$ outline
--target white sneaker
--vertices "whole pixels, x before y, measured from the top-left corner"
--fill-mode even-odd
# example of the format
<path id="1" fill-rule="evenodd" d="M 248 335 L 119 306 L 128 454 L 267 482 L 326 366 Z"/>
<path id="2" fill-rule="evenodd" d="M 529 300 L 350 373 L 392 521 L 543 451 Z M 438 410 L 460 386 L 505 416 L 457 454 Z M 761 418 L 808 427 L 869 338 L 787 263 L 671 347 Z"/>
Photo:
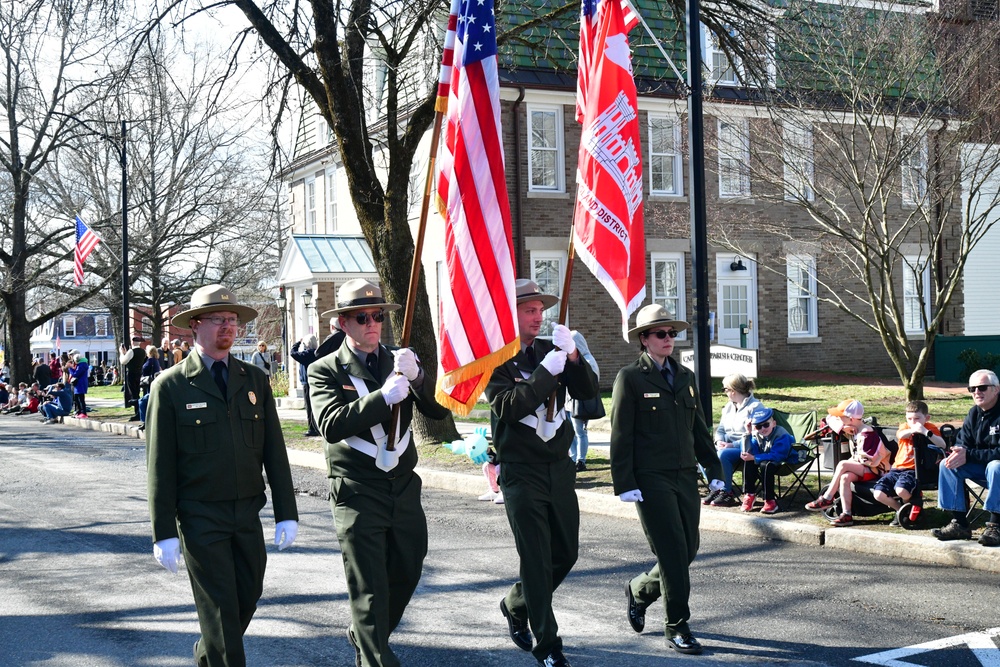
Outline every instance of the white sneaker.
<path id="1" fill-rule="evenodd" d="M 478 497 L 478 501 L 494 501 L 497 495 L 490 490 Z"/>
<path id="2" fill-rule="evenodd" d="M 503 505 L 505 501 L 504 500 L 503 493 L 501 492 L 495 495 L 497 496 L 493 499 L 493 503 L 499 505 Z"/>

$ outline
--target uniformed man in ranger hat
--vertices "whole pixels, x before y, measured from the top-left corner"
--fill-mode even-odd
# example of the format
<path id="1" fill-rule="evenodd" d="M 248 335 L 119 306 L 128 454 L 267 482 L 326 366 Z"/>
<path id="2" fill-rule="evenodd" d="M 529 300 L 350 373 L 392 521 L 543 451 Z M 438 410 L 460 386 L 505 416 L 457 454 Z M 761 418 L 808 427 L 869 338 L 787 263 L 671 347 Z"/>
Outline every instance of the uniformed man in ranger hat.
<path id="1" fill-rule="evenodd" d="M 556 296 L 542 293 L 534 281 L 519 278 L 515 284 L 521 351 L 511 360 L 495 369 L 484 393 L 491 404 L 491 426 L 500 469 L 499 483 L 504 495 L 506 511 L 520 561 L 520 578 L 499 603 L 511 639 L 520 649 L 533 652 L 538 664 L 547 667 L 568 667 L 552 606 L 552 594 L 572 569 L 578 557 L 579 533 L 579 508 L 575 488 L 576 467 L 568 452 L 574 433 L 564 411 L 567 389 L 573 398 L 583 400 L 597 396 L 597 378 L 590 365 L 582 360 L 568 327 L 554 324 L 551 342 L 540 338 L 544 311 L 559 302 Z M 558 400 L 552 422 L 548 420 L 547 404 L 554 391 Z"/>
<path id="2" fill-rule="evenodd" d="M 262 593 L 266 554 L 259 513 L 266 503 L 263 469 L 271 488 L 275 522 L 275 545 L 284 550 L 296 539 L 298 518 L 291 474 L 281 429 L 267 376 L 257 368 L 230 355 L 240 325 L 257 317 L 255 309 L 238 304 L 235 294 L 221 285 L 209 285 L 194 291 L 189 309 L 172 318 L 173 325 L 193 330 L 195 352 L 160 375 L 152 385 L 146 423 L 149 502 L 156 560 L 169 571 L 176 573 L 181 550 L 191 582 L 202 635 L 194 646 L 195 662 L 202 667 L 242 667 L 247 663 L 242 640 Z"/>
<path id="3" fill-rule="evenodd" d="M 429 418 L 442 419 L 451 413 L 433 398 L 434 384 L 426 377 L 413 350 L 388 347 L 380 342 L 385 315 L 401 306 L 385 302 L 379 287 L 367 281 L 355 278 L 338 289 L 337 307 L 323 314 L 338 317 L 338 327 L 347 335 L 338 350 L 311 363 L 307 369 L 314 419 L 324 440 L 331 494 L 330 501 L 345 568 L 352 620 L 346 635 L 355 651 L 357 667 L 398 667 L 400 662 L 387 643 L 419 582 L 428 542 L 426 519 L 420 502 L 421 480 L 414 470 L 418 458 L 409 427 L 414 407 Z M 399 406 L 394 449 L 388 449 L 392 409 Z"/>
<path id="4" fill-rule="evenodd" d="M 658 564 L 648 572 L 640 574 L 626 584 L 627 620 L 635 632 L 643 632 L 646 608 L 660 597 L 664 597 L 666 645 L 683 654 L 699 654 L 703 648 L 688 627 L 690 586 L 689 567 L 699 548 L 700 497 L 698 463 L 704 467 L 712 489 L 722 488 L 722 471 L 711 433 L 699 400 L 694 374 L 671 358 L 677 334 L 689 328 L 688 322 L 675 320 L 663 306 L 654 304 L 643 307 L 637 315 L 635 327 L 629 331 L 629 339 L 639 341 L 642 352 L 638 360 L 620 370 L 614 383 L 611 413 L 611 468 L 614 491 L 622 501 L 636 503 L 639 519 Z"/>

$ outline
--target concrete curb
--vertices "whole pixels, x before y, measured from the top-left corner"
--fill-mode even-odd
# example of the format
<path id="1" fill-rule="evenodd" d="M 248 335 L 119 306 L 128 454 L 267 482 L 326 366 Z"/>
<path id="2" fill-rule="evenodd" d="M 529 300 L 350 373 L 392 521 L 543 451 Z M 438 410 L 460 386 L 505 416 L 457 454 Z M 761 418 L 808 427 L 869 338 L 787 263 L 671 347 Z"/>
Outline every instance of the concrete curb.
<path id="1" fill-rule="evenodd" d="M 809 524 L 773 519 L 760 515 L 745 515 L 703 508 L 701 516 L 701 527 L 706 530 L 731 533 L 764 540 L 776 540 L 935 564 L 1000 573 L 1000 548 L 987 548 L 971 541 L 942 542 L 928 536 L 871 531 L 854 528 L 825 528 Z M 473 497 L 478 496 L 484 489 L 484 479 L 478 475 L 418 467 L 417 471 L 426 487 L 446 490 Z M 585 490 L 577 490 L 581 512 L 637 521 L 636 509 L 630 504 L 619 501 L 616 496 Z M 144 440 L 144 432 L 129 424 L 66 417 L 64 424 Z M 289 449 L 288 453 L 290 465 L 326 470 L 324 453 Z"/>

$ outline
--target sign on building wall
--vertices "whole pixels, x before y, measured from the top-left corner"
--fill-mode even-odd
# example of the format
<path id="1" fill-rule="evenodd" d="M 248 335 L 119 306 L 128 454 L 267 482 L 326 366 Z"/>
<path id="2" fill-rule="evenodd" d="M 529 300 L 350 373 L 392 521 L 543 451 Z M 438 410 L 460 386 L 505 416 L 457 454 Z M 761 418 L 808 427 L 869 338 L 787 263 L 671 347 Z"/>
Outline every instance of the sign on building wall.
<path id="1" fill-rule="evenodd" d="M 756 378 L 758 373 L 758 351 L 754 349 L 747 349 L 723 345 L 711 345 L 710 350 L 710 376 L 715 377 L 724 377 L 731 374 L 738 373 L 750 378 Z M 694 349 L 680 351 L 680 363 L 694 372 Z"/>

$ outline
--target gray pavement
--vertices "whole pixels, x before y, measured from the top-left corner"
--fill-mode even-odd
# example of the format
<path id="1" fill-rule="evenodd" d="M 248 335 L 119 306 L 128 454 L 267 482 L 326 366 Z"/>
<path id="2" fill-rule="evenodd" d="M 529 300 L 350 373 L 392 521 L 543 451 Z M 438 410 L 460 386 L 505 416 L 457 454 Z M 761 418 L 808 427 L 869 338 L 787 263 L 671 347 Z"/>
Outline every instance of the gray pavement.
<path id="1" fill-rule="evenodd" d="M 700 524 L 704 530 L 718 531 L 771 540 L 779 540 L 829 549 L 837 549 L 886 557 L 1000 573 L 1000 548 L 986 548 L 974 541 L 942 542 L 924 533 L 876 532 L 859 528 L 829 528 L 787 519 L 775 519 L 758 514 L 746 515 L 705 507 Z M 421 467 L 419 471 L 426 487 L 478 496 L 485 489 L 482 476 L 435 470 Z M 578 489 L 581 511 L 637 522 L 636 510 L 629 504 L 620 502 L 614 495 Z M 90 420 L 66 419 L 66 423 L 93 430 L 101 430 L 140 439 L 142 435 L 135 425 L 100 422 L 99 407 L 115 402 L 101 399 L 89 402 L 99 409 Z M 608 421 L 606 417 L 591 424 L 590 448 L 599 450 L 608 448 L 610 435 Z M 292 464 L 322 470 L 326 468 L 320 453 L 291 450 L 289 454 Z M 282 407 L 279 400 L 279 417 L 283 420 L 305 421 L 305 410 Z M 481 423 L 458 421 L 459 433 L 472 433 Z M 488 417 L 488 411 L 473 411 L 473 416 Z"/>

